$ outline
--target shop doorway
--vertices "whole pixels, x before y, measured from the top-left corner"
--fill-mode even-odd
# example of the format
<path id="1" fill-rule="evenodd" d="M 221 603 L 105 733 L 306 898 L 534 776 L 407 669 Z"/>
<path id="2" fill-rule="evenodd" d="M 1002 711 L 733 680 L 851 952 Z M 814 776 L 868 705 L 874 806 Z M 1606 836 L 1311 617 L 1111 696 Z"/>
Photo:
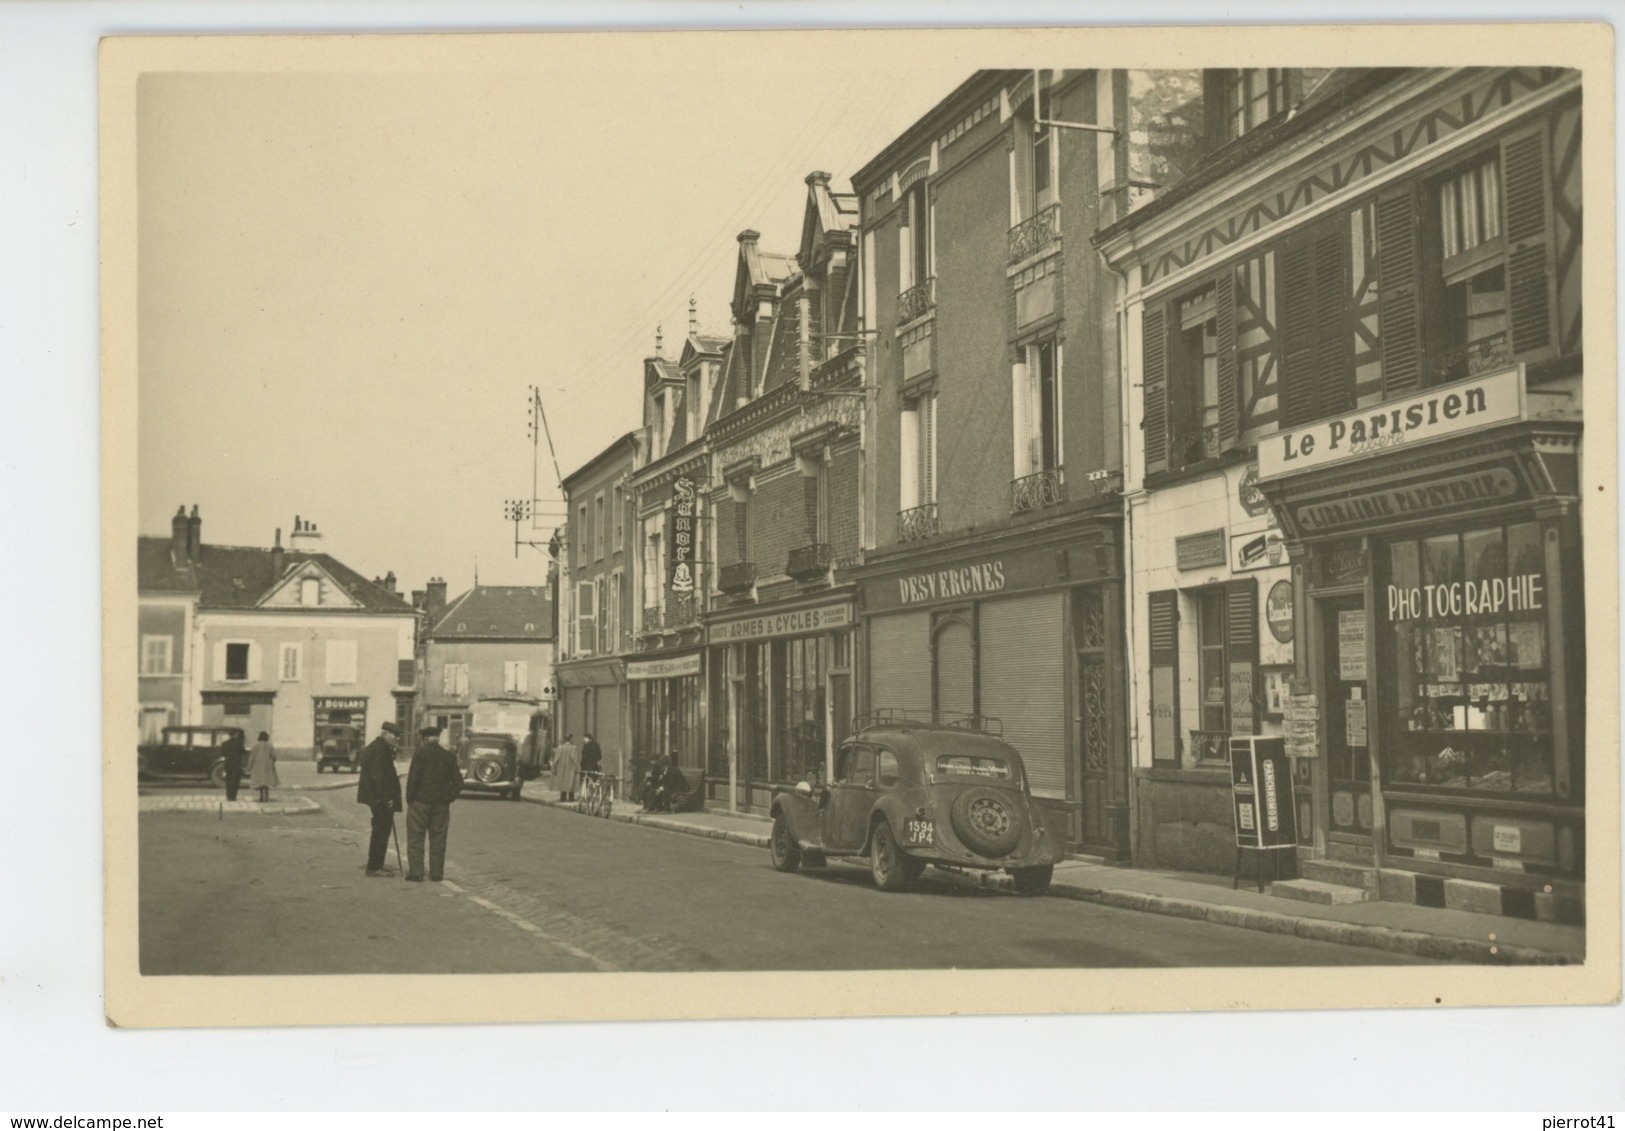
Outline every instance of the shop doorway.
<path id="1" fill-rule="evenodd" d="M 1370 742 L 1373 707 L 1368 694 L 1368 666 L 1370 662 L 1365 604 L 1362 596 L 1323 599 L 1320 603 L 1327 773 L 1329 784 L 1330 831 L 1337 834 L 1370 838 L 1373 829 Z"/>
<path id="2" fill-rule="evenodd" d="M 1075 589 L 1072 602 L 1074 647 L 1076 655 L 1075 721 L 1080 762 L 1081 843 L 1103 851 L 1116 848 L 1110 813 L 1111 784 L 1110 779 L 1112 735 L 1112 654 L 1106 594 L 1102 587 Z"/>

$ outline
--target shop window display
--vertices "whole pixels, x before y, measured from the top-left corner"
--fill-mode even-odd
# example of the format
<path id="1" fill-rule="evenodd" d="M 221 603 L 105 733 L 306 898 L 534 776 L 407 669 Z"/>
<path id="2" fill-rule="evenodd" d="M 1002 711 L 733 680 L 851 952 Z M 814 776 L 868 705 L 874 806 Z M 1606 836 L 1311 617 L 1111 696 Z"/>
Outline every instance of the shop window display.
<path id="1" fill-rule="evenodd" d="M 1396 732 L 1389 746 L 1389 778 L 1393 783 L 1501 793 L 1551 794 L 1553 789 L 1549 661 L 1546 619 L 1547 582 L 1538 522 L 1528 522 L 1394 543 L 1390 547 L 1387 617 L 1396 675 L 1394 713 Z"/>

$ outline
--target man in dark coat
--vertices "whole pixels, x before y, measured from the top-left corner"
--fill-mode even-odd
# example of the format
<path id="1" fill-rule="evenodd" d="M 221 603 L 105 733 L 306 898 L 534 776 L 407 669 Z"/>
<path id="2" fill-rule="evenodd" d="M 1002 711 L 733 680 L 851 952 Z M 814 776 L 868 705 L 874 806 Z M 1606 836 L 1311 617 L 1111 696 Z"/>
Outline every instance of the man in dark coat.
<path id="1" fill-rule="evenodd" d="M 224 766 L 227 801 L 235 801 L 243 775 L 244 761 L 247 753 L 242 734 L 238 731 L 232 731 L 223 745 Z"/>
<path id="2" fill-rule="evenodd" d="M 419 730 L 419 743 L 411 761 L 406 788 L 408 845 L 407 852 L 408 881 L 421 882 L 424 878 L 423 865 L 425 834 L 429 845 L 429 880 L 442 882 L 451 803 L 459 796 L 463 783 L 456 755 L 439 743 L 441 728 L 430 725 Z"/>
<path id="3" fill-rule="evenodd" d="M 398 772 L 393 762 L 400 743 L 400 729 L 394 722 L 384 722 L 378 737 L 366 747 L 361 757 L 357 802 L 370 807 L 372 819 L 371 833 L 365 874 L 370 878 L 390 876 L 395 873 L 384 866 L 395 814 L 402 808 L 402 794 Z"/>
<path id="4" fill-rule="evenodd" d="M 602 751 L 600 745 L 592 734 L 584 732 L 584 742 L 581 750 L 580 761 L 580 766 L 582 773 L 600 773 L 602 769 Z"/>

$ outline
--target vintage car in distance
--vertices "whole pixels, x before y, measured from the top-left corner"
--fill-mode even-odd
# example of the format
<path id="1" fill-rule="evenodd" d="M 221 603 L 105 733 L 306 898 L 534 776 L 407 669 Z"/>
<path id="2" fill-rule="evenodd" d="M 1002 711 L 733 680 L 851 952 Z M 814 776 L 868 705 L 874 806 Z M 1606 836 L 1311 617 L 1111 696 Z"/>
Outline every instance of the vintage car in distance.
<path id="1" fill-rule="evenodd" d="M 159 741 L 138 745 L 138 780 L 205 778 L 217 787 L 224 787 L 226 780 L 223 746 L 232 735 L 242 740 L 245 734 L 241 728 L 219 726 L 178 725 L 163 727 Z"/>
<path id="2" fill-rule="evenodd" d="M 316 752 L 316 761 L 318 773 L 328 769 L 354 771 L 359 769 L 360 756 L 364 745 L 362 735 L 356 727 L 345 724 L 331 724 L 318 728 Z"/>
<path id="3" fill-rule="evenodd" d="M 466 791 L 492 792 L 512 800 L 520 800 L 524 781 L 535 777 L 540 772 L 548 731 L 548 716 L 540 700 L 516 696 L 479 698 L 473 705 L 467 729 L 456 751 Z"/>
<path id="4" fill-rule="evenodd" d="M 902 891 L 918 879 L 927 864 L 959 869 L 1008 870 L 1018 894 L 1038 894 L 1048 889 L 1055 864 L 1065 858 L 1065 837 L 1031 797 L 1020 753 L 997 736 L 998 720 L 975 719 L 953 724 L 937 724 L 893 716 L 864 725 L 837 750 L 833 780 L 820 788 L 806 781 L 773 797 L 770 847 L 774 868 L 784 872 L 823 864 L 829 856 L 867 856 L 875 883 L 883 891 Z"/>

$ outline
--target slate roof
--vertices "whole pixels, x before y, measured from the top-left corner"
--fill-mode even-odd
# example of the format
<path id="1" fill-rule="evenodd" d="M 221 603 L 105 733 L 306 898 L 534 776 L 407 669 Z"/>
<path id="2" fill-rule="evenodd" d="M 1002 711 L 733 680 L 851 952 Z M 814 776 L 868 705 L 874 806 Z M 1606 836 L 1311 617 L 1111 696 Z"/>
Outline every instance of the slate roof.
<path id="1" fill-rule="evenodd" d="M 138 589 L 142 592 L 198 592 L 200 609 L 252 609 L 295 564 L 314 560 L 359 606 L 355 609 L 322 609 L 326 612 L 364 612 L 413 613 L 411 605 L 327 554 L 286 551 L 282 574 L 273 572 L 271 549 L 202 544 L 198 563 L 176 563 L 172 558 L 170 537 L 138 537 Z M 293 610 L 309 614 L 309 607 L 293 606 Z"/>
<path id="2" fill-rule="evenodd" d="M 490 639 L 549 641 L 553 639 L 551 606 L 546 586 L 477 586 L 452 601 L 428 633 L 428 639 L 436 641 Z"/>

